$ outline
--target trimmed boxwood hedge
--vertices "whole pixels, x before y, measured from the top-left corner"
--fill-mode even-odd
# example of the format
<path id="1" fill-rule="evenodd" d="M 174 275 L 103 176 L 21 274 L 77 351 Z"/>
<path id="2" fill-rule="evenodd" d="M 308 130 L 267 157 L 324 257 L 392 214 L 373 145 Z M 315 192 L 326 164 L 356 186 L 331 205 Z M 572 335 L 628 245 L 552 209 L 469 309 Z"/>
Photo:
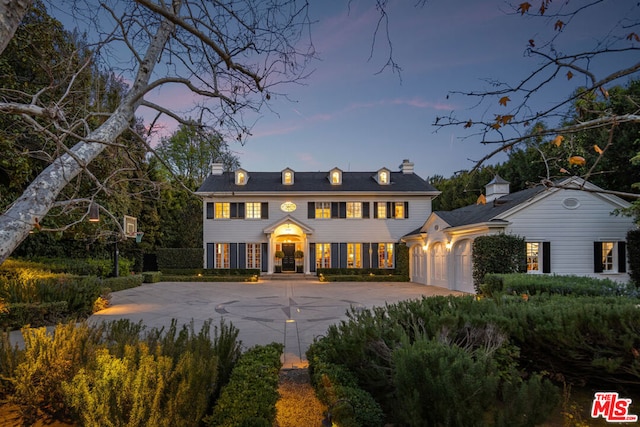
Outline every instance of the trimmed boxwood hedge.
<path id="1" fill-rule="evenodd" d="M 204 256 L 204 248 L 158 248 L 156 252 L 158 269 L 163 272 L 170 269 L 195 269 L 202 268 Z"/>

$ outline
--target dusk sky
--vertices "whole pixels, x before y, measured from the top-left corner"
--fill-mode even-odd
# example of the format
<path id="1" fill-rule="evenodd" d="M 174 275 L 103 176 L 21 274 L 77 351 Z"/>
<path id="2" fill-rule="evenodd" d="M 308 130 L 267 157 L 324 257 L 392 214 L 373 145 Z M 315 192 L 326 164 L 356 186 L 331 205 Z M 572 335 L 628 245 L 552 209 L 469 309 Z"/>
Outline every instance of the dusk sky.
<path id="1" fill-rule="evenodd" d="M 246 118 L 252 134 L 243 145 L 232 141 L 229 146 L 238 156 L 242 167 L 249 171 L 279 171 L 287 167 L 297 171 L 327 171 L 335 166 L 347 171 L 372 171 L 384 167 L 395 171 L 404 158 L 415 163 L 415 171 L 423 178 L 435 175 L 449 177 L 456 171 L 473 168 L 476 161 L 497 147 L 480 145 L 478 136 L 465 138 L 469 133 L 461 127 L 434 128 L 433 124 L 437 116 L 446 116 L 453 112 L 461 120 L 475 119 L 484 113 L 493 118 L 493 112 L 484 107 L 472 108 L 477 100 L 461 95 L 446 96 L 452 91 L 480 91 L 489 89 L 488 79 L 516 85 L 540 64 L 538 60 L 524 55 L 529 39 L 542 40 L 554 35 L 553 25 L 557 18 L 523 17 L 503 0 L 428 0 L 424 6 L 417 6 L 418 0 L 388 0 L 389 32 L 393 45 L 393 58 L 403 68 L 400 76 L 389 69 L 382 69 L 390 54 L 383 29 L 371 51 L 378 15 L 376 0 L 310 0 L 311 37 L 319 58 L 308 66 L 312 74 L 301 86 L 293 84 L 279 88 L 288 97 L 272 96 L 269 108 Z M 640 8 L 636 0 L 615 0 L 596 5 L 588 14 L 569 22 L 558 40 L 558 49 L 566 53 L 593 47 L 600 38 L 627 16 L 639 22 Z M 586 80 L 577 77 L 569 81 L 561 79 L 535 99 L 536 110 L 564 98 Z M 155 94 L 153 102 L 177 108 L 189 92 L 168 87 Z M 628 63 L 605 62 L 611 71 L 638 62 L 636 57 Z M 167 133 L 176 128 L 176 123 L 164 122 Z M 139 109 L 137 115 L 147 119 L 154 116 Z M 539 8 L 540 0 L 531 0 L 533 10 Z M 553 7 L 565 5 L 563 1 L 551 3 Z M 613 34 L 632 31 L 617 28 Z M 504 161 L 506 156 L 493 161 Z"/>
<path id="2" fill-rule="evenodd" d="M 548 20 L 532 19 L 506 13 L 513 10 L 502 0 L 431 0 L 423 7 L 414 7 L 417 1 L 391 1 L 388 9 L 394 59 L 403 69 L 400 77 L 388 69 L 378 74 L 388 57 L 388 47 L 382 33 L 370 59 L 374 30 L 379 16 L 373 0 L 355 0 L 347 7 L 347 1 L 325 1 L 311 0 L 311 16 L 319 21 L 312 29 L 313 41 L 321 59 L 311 65 L 315 70 L 304 86 L 293 86 L 287 89 L 288 96 L 297 102 L 277 100 L 272 104 L 276 114 L 265 111 L 253 127 L 252 135 L 244 146 L 231 145 L 239 155 L 242 167 L 250 171 L 278 171 L 288 167 L 298 171 L 323 171 L 338 167 L 346 171 L 376 170 L 384 166 L 394 170 L 405 158 L 414 162 L 416 172 L 424 178 L 435 175 L 451 176 L 455 171 L 473 168 L 474 162 L 494 148 L 480 145 L 479 138 L 461 139 L 465 134 L 462 128 L 442 128 L 437 133 L 433 124 L 436 116 L 448 115 L 452 110 L 465 119 L 478 116 L 481 112 L 468 110 L 476 101 L 462 96 L 446 97 L 449 91 L 475 91 L 489 87 L 484 79 L 498 79 L 515 84 L 537 65 L 537 60 L 523 57 L 528 39 L 544 36 Z M 594 44 L 593 26 L 606 22 L 605 16 L 628 16 L 629 11 L 638 12 L 637 1 L 622 0 L 614 2 L 617 9 L 600 8 L 586 20 L 576 21 L 574 26 L 565 30 L 569 42 Z M 568 94 L 583 80 L 564 85 L 544 99 L 549 101 Z"/>

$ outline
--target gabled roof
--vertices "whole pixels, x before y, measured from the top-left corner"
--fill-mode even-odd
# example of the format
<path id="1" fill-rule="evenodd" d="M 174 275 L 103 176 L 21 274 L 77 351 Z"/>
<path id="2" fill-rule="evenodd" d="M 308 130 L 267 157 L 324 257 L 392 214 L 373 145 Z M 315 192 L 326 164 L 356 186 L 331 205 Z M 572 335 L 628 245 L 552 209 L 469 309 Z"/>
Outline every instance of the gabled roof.
<path id="1" fill-rule="evenodd" d="M 440 217 L 452 227 L 488 222 L 493 220 L 501 214 L 521 204 L 547 189 L 546 187 L 538 186 L 506 195 L 485 204 L 476 204 L 467 206 L 450 211 L 434 211 L 434 213 Z"/>
<path id="2" fill-rule="evenodd" d="M 474 224 L 493 222 L 504 222 L 502 214 L 520 206 L 535 198 L 544 197 L 543 193 L 547 192 L 549 194 L 555 191 L 572 188 L 578 191 L 578 189 L 584 187 L 586 191 L 591 191 L 597 193 L 601 188 L 578 177 L 572 177 L 562 180 L 558 180 L 548 187 L 541 185 L 509 194 L 496 199 L 485 204 L 476 204 L 467 206 L 450 211 L 434 211 L 431 215 L 437 215 L 451 227 L 456 227 Z M 608 194 L 598 194 L 598 196 L 606 200 L 617 207 L 624 207 L 629 204 L 618 197 Z"/>
<path id="3" fill-rule="evenodd" d="M 375 177 L 377 172 L 342 172 L 342 185 L 332 185 L 327 178 L 327 171 L 322 172 L 295 172 L 295 182 L 291 185 L 282 185 L 281 172 L 250 172 L 251 179 L 243 186 L 235 185 L 234 172 L 226 172 L 220 175 L 209 175 L 195 194 L 205 195 L 209 193 L 227 192 L 242 193 L 249 192 L 253 193 L 258 192 L 270 193 L 279 192 L 285 193 L 308 192 L 325 192 L 329 193 L 352 192 L 381 192 L 385 193 L 412 192 L 429 193 L 435 196 L 440 192 L 416 174 L 407 174 L 400 172 L 390 172 L 391 185 L 381 185 L 377 183 Z"/>

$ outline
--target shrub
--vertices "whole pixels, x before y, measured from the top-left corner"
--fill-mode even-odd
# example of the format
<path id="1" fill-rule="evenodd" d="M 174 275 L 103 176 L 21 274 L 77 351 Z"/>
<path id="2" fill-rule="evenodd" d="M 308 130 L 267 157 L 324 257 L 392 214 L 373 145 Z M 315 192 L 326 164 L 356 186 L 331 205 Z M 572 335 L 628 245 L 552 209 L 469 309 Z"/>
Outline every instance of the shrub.
<path id="1" fill-rule="evenodd" d="M 144 276 L 139 274 L 137 275 L 133 275 L 107 278 L 102 281 L 102 286 L 107 287 L 109 290 L 114 292 L 128 289 L 137 287 L 143 284 Z"/>
<path id="2" fill-rule="evenodd" d="M 631 280 L 636 287 L 640 287 L 640 229 L 635 229 L 628 232 L 626 237 L 627 243 L 627 250 L 629 266 L 629 275 Z"/>
<path id="3" fill-rule="evenodd" d="M 154 272 L 148 271 L 150 272 L 143 272 L 142 275 L 143 279 L 143 283 L 156 283 L 161 281 L 162 279 L 162 273 L 158 271 L 152 271 Z"/>
<path id="4" fill-rule="evenodd" d="M 214 408 L 213 415 L 206 418 L 205 423 L 210 426 L 223 426 L 227 427 L 246 426 L 272 426 L 276 416 L 276 403 L 278 399 L 278 376 L 281 363 L 280 358 L 284 347 L 279 343 L 273 343 L 265 346 L 255 346 L 242 355 L 232 372 L 229 382 L 222 390 L 221 394 Z"/>
<path id="5" fill-rule="evenodd" d="M 474 240 L 472 252 L 473 276 L 476 292 L 480 292 L 480 286 L 483 282 L 484 276 L 488 273 L 503 273 L 526 272 L 526 246 L 524 238 L 514 236 L 505 234 L 497 234 L 488 236 L 480 236 Z"/>
<path id="6" fill-rule="evenodd" d="M 157 248 L 157 259 L 158 269 L 164 272 L 168 269 L 195 269 L 202 268 L 204 256 L 204 248 Z"/>
<path id="7" fill-rule="evenodd" d="M 69 316 L 68 305 L 66 301 L 56 301 L 58 302 L 40 303 L 19 303 L 9 304 L 4 312 L 0 312 L 0 328 L 4 330 L 16 330 L 28 325 L 32 327 L 40 327 L 54 324 L 65 321 Z"/>

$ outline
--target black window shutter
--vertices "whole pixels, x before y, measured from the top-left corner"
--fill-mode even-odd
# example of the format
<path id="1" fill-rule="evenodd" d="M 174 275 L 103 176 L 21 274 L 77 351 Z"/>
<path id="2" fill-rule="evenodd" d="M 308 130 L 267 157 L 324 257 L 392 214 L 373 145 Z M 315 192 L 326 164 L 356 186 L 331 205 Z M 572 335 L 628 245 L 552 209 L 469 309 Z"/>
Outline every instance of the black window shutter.
<path id="1" fill-rule="evenodd" d="M 208 269 L 212 269 L 214 265 L 214 243 L 208 243 L 206 244 L 207 252 L 207 259 L 206 268 Z"/>
<path id="2" fill-rule="evenodd" d="M 269 217 L 269 211 L 268 202 L 262 202 L 261 205 L 261 219 L 268 219 Z"/>
<path id="3" fill-rule="evenodd" d="M 206 205 L 206 218 L 209 219 L 213 219 L 214 217 L 214 203 L 212 202 L 207 202 Z"/>
<path id="4" fill-rule="evenodd" d="M 230 268 L 233 269 L 237 269 L 238 267 L 238 244 L 236 243 L 230 243 L 229 246 L 230 255 L 229 253 L 230 261 Z"/>
<path id="5" fill-rule="evenodd" d="M 407 201 L 405 202 L 404 203 L 404 217 L 405 219 L 409 218 L 409 202 Z"/>
<path id="6" fill-rule="evenodd" d="M 238 261 L 237 268 L 244 269 L 245 269 L 247 265 L 246 262 L 246 243 L 239 243 L 238 246 Z"/>
<path id="7" fill-rule="evenodd" d="M 308 218 L 310 219 L 314 219 L 315 217 L 315 202 L 308 202 Z"/>
<path id="8" fill-rule="evenodd" d="M 595 273 L 599 273 L 603 272 L 602 255 L 602 242 L 594 242 L 594 271 Z"/>
<path id="9" fill-rule="evenodd" d="M 238 212 L 238 203 L 230 203 L 230 218 L 237 218 Z"/>
<path id="10" fill-rule="evenodd" d="M 241 219 L 245 218 L 245 203 L 238 203 L 238 218 L 242 218 Z"/>
<path id="11" fill-rule="evenodd" d="M 373 218 L 376 219 L 378 218 L 378 202 L 373 202 Z"/>
<path id="12" fill-rule="evenodd" d="M 363 202 L 362 205 L 362 217 L 365 218 L 370 218 L 370 210 L 369 212 L 370 203 L 368 202 Z"/>
<path id="13" fill-rule="evenodd" d="M 369 252 L 370 248 L 370 243 L 364 243 L 363 242 L 362 247 L 363 268 L 370 268 L 371 264 L 370 256 Z"/>
<path id="14" fill-rule="evenodd" d="M 395 213 L 394 204 L 393 202 L 387 202 L 387 208 L 386 217 L 389 218 L 393 218 L 395 217 Z"/>
<path id="15" fill-rule="evenodd" d="M 341 243 L 339 244 L 340 252 L 340 263 L 339 268 L 347 268 L 347 243 Z"/>
<path id="16" fill-rule="evenodd" d="M 626 271 L 626 266 L 627 262 L 626 257 L 626 242 L 624 241 L 620 241 L 617 243 L 618 251 L 618 272 L 621 273 L 625 273 Z"/>
<path id="17" fill-rule="evenodd" d="M 339 217 L 342 218 L 346 218 L 346 202 L 339 202 Z"/>
<path id="18" fill-rule="evenodd" d="M 372 243 L 371 246 L 371 250 L 372 254 L 371 259 L 371 268 L 379 268 L 378 249 L 378 244 L 376 243 Z"/>
<path id="19" fill-rule="evenodd" d="M 268 270 L 268 261 L 269 257 L 268 250 L 268 243 L 262 243 L 261 246 L 261 261 L 262 266 L 261 271 L 263 272 L 267 272 Z"/>
<path id="20" fill-rule="evenodd" d="M 551 273 L 551 255 L 550 242 L 543 242 L 542 245 L 542 272 L 545 273 Z"/>
<path id="21" fill-rule="evenodd" d="M 337 243 L 331 243 L 330 246 L 330 262 L 331 268 L 339 268 L 339 244 Z"/>
<path id="22" fill-rule="evenodd" d="M 339 218 L 339 203 L 337 202 L 331 202 L 331 218 Z"/>
<path id="23" fill-rule="evenodd" d="M 309 243 L 309 256 L 310 272 L 316 272 L 316 252 L 315 243 Z"/>

